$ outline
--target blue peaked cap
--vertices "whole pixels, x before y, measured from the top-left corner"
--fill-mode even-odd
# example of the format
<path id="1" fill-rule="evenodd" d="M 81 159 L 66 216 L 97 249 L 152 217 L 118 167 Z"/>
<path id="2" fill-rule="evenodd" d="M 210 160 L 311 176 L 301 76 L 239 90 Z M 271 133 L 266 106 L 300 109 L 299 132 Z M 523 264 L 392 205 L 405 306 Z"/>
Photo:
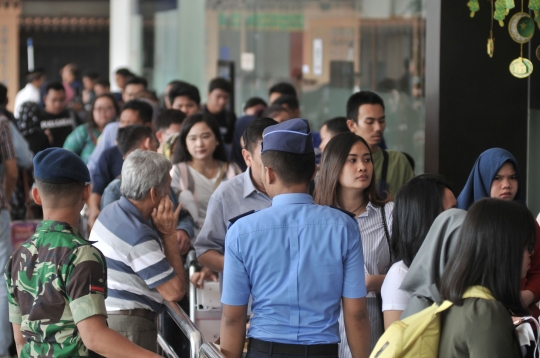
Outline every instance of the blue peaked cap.
<path id="1" fill-rule="evenodd" d="M 34 177 L 39 180 L 45 182 L 58 184 L 62 184 L 74 182 L 81 182 L 88 183 L 91 181 L 89 171 L 87 167 L 77 154 L 62 148 L 48 148 L 38 153 L 33 159 L 34 169 Z"/>
<path id="2" fill-rule="evenodd" d="M 263 133 L 263 140 L 261 144 L 261 152 L 264 153 L 266 151 L 271 150 L 287 152 L 297 154 L 308 154 L 314 152 L 313 141 L 308 121 L 304 119 L 296 118 L 274 125 L 267 127 Z"/>

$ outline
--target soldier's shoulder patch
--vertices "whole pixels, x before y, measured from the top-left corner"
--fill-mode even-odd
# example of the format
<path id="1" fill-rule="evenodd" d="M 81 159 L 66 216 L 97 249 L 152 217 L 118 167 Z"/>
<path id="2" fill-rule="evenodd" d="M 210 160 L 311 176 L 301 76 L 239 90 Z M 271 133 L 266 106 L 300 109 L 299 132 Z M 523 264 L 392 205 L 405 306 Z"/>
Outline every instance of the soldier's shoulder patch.
<path id="1" fill-rule="evenodd" d="M 242 218 L 250 215 L 256 212 L 255 210 L 250 210 L 252 211 L 249 211 L 237 216 L 230 219 L 229 220 L 229 224 L 228 228 L 229 228 L 237 221 Z"/>
<path id="2" fill-rule="evenodd" d="M 104 285 L 104 284 L 97 282 L 91 282 L 89 286 L 89 292 L 93 294 L 99 293 L 105 295 L 106 293 L 106 288 Z"/>

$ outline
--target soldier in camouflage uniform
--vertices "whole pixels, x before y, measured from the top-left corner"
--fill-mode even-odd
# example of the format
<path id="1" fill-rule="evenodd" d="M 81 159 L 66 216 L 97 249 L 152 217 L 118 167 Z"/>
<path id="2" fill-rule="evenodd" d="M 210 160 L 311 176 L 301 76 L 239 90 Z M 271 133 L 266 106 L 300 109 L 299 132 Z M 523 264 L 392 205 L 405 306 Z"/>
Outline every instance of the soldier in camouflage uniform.
<path id="1" fill-rule="evenodd" d="M 90 194 L 89 175 L 87 168 L 77 155 L 64 149 L 51 148 L 39 153 L 34 159 L 36 186 L 32 192 L 35 201 L 43 206 L 44 220 L 38 227 L 34 235 L 15 251 L 6 266 L 5 274 L 8 290 L 9 318 L 12 323 L 19 357 L 85 357 L 98 355 L 120 357 L 160 357 L 135 345 L 106 326 L 106 311 L 104 301 L 107 292 L 105 259 L 100 251 L 82 237 L 78 230 L 79 213 Z"/>

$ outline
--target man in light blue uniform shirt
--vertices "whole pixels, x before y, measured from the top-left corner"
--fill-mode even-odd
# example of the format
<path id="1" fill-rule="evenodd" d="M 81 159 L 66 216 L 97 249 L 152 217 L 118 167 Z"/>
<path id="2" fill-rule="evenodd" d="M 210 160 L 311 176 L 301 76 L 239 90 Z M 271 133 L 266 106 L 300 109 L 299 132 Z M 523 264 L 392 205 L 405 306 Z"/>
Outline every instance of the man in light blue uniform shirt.
<path id="1" fill-rule="evenodd" d="M 296 119 L 265 128 L 262 145 L 263 178 L 266 191 L 272 199 L 272 207 L 231 220 L 225 243 L 224 280 L 222 298 L 223 307 L 221 331 L 221 350 L 228 358 L 241 356 L 244 344 L 247 302 L 251 293 L 253 299 L 252 308 L 253 314 L 249 331 L 248 358 L 261 358 L 273 355 L 334 357 L 338 357 L 340 303 L 344 307 L 345 327 L 353 357 L 368 357 L 370 348 L 370 329 L 365 297 L 364 264 L 360 233 L 356 221 L 348 214 L 337 209 L 316 205 L 308 193 L 310 181 L 316 173 L 315 157 L 309 125 L 305 119 Z"/>

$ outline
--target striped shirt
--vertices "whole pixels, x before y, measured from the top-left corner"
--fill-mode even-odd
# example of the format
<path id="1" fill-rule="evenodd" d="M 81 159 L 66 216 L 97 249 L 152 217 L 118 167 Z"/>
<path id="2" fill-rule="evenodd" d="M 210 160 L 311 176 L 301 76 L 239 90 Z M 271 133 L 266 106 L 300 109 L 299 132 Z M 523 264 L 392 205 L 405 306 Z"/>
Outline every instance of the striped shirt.
<path id="1" fill-rule="evenodd" d="M 7 160 L 15 159 L 15 151 L 13 143 L 11 131 L 9 125 L 9 121 L 7 117 L 1 114 L 0 115 L 0 164 Z M 2 184 L 0 186 L 0 210 L 6 209 L 9 198 L 6 199 Z"/>
<path id="2" fill-rule="evenodd" d="M 367 204 L 366 211 L 356 218 L 361 233 L 365 267 L 365 275 L 385 275 L 390 267 L 390 252 L 387 238 L 385 233 L 381 208 L 375 207 L 370 203 Z M 367 303 L 371 329 L 371 348 L 373 348 L 383 331 L 382 311 L 377 301 L 375 292 L 369 292 L 367 298 Z M 342 313 L 339 320 L 340 326 L 340 334 L 341 342 L 339 345 L 339 358 L 348 358 L 352 357 L 348 344 L 344 326 L 343 316 Z M 385 215 L 389 236 L 392 232 L 392 215 L 394 206 L 394 202 L 390 202 L 385 205 Z"/>
<path id="3" fill-rule="evenodd" d="M 152 228 L 150 222 L 144 218 L 138 209 L 126 197 L 121 197 L 120 199 L 104 208 L 98 217 L 88 240 L 97 242 L 93 245 L 104 254 L 107 264 L 108 297 L 105 301 L 107 311 L 112 311 L 141 308 L 161 313 L 163 309 L 162 303 L 163 299 L 156 289 L 156 287 L 174 278 L 176 274 L 166 258 L 160 238 Z"/>

